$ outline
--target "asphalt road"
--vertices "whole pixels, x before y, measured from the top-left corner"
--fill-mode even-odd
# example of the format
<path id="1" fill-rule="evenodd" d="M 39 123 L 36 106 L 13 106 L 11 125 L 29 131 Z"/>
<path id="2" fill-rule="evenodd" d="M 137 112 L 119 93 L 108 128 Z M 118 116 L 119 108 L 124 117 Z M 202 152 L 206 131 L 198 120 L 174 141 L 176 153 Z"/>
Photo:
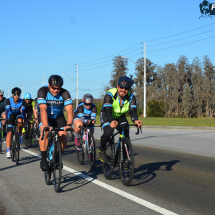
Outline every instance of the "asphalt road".
<path id="1" fill-rule="evenodd" d="M 130 187 L 125 187 L 121 182 L 118 171 L 118 167 L 116 167 L 112 180 L 106 180 L 103 175 L 101 165 L 97 158 L 96 166 L 91 172 L 86 161 L 81 167 L 78 162 L 75 151 L 74 142 L 69 141 L 68 146 L 63 154 L 63 160 L 64 166 L 63 175 L 63 179 L 60 193 L 56 194 L 52 185 L 45 185 L 43 172 L 39 168 L 39 164 L 40 158 L 28 153 L 29 151 L 39 154 L 39 150 L 35 147 L 26 151 L 21 151 L 21 158 L 20 163 L 17 167 L 11 160 L 5 158 L 5 154 L 0 155 L 0 200 L 7 214 L 51 214 L 55 213 L 70 214 L 151 214 L 161 214 L 155 211 L 160 207 L 166 209 L 162 214 L 214 214 L 215 208 L 214 200 L 215 198 L 215 159 L 214 154 L 215 144 L 213 143 L 214 131 L 178 130 L 144 129 L 142 134 L 135 136 L 135 129 L 131 129 L 131 139 L 134 146 L 135 156 L 135 173 L 134 178 Z M 141 205 L 141 201 L 146 201 L 153 204 L 151 208 Z M 100 137 L 100 132 L 98 128 L 95 133 L 95 138 Z M 99 145 L 99 140 L 96 139 L 97 150 Z M 69 171 L 66 167 L 73 169 L 73 172 Z M 136 200 L 129 196 L 130 195 L 135 196 Z M 82 173 L 81 177 L 76 175 Z M 89 179 L 84 179 L 85 175 Z M 112 190 L 108 189 L 112 185 Z"/>

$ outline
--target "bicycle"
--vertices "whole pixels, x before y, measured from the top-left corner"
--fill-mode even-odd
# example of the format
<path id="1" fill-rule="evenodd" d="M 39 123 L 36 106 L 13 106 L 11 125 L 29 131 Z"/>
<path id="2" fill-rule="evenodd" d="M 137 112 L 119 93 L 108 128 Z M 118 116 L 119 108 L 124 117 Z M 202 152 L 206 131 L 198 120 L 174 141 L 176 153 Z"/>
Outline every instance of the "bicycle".
<path id="1" fill-rule="evenodd" d="M 31 123 L 32 119 L 26 119 L 26 122 L 23 128 L 25 129 L 25 132 L 23 134 L 23 142 L 27 147 L 28 145 L 30 149 L 31 148 L 33 143 L 33 132 L 31 127 Z"/>
<path id="2" fill-rule="evenodd" d="M 126 122 L 120 124 L 117 128 L 118 131 L 114 134 L 112 134 L 109 140 L 109 141 L 106 145 L 106 149 L 107 161 L 106 163 L 102 163 L 102 167 L 103 173 L 106 179 L 110 180 L 114 171 L 114 168 L 117 164 L 117 160 L 118 162 L 120 175 L 122 183 L 126 186 L 128 186 L 131 184 L 133 177 L 135 163 L 134 158 L 134 153 L 132 145 L 129 139 L 124 136 L 124 128 L 128 126 L 137 126 L 135 125 L 131 125 Z M 118 143 L 117 144 L 116 150 L 115 151 L 114 138 L 117 134 L 120 134 Z M 138 135 L 139 133 L 139 128 L 137 128 L 137 133 L 134 134 Z M 142 134 L 142 130 L 140 127 L 141 132 Z"/>
<path id="3" fill-rule="evenodd" d="M 83 142 L 80 146 L 80 151 L 77 146 L 76 149 L 76 151 L 79 163 L 82 165 L 84 162 L 85 153 L 88 159 L 88 162 L 90 166 L 90 169 L 93 169 L 95 165 L 96 155 L 95 141 L 93 136 L 94 135 L 90 133 L 90 128 L 96 127 L 100 127 L 102 126 L 98 126 L 94 125 L 93 127 L 89 127 L 88 124 L 84 124 L 83 128 L 82 129 L 81 136 L 80 140 L 83 141 L 84 139 L 84 144 Z M 91 147 L 89 143 L 89 141 L 92 145 Z M 85 139 L 82 138 L 85 137 Z"/>
<path id="4" fill-rule="evenodd" d="M 0 118 L 0 154 L 2 154 L 2 150 L 3 138 L 3 133 L 4 133 L 3 129 L 3 125 L 1 121 L 2 120 L 6 120 L 4 118 Z"/>
<path id="5" fill-rule="evenodd" d="M 17 129 L 17 125 L 19 124 L 16 120 L 15 122 L 15 126 L 13 126 L 13 131 L 12 138 L 10 146 L 11 158 L 14 163 L 15 161 L 17 166 L 19 162 L 20 147 L 19 138 Z"/>
<path id="6" fill-rule="evenodd" d="M 51 176 L 51 175 L 53 171 L 54 188 L 55 192 L 59 192 L 60 188 L 62 174 L 62 170 L 63 166 L 62 163 L 61 146 L 59 140 L 58 132 L 63 130 L 63 128 L 55 128 L 51 130 L 52 134 L 50 138 L 49 139 L 48 145 L 49 147 L 47 148 L 48 152 L 48 163 L 49 167 L 47 171 L 44 172 L 45 179 L 45 183 L 48 185 L 50 184 Z M 44 135 L 46 131 L 50 131 L 46 128 L 44 128 L 43 133 L 41 140 L 45 139 L 44 138 Z M 70 130 L 72 129 L 67 129 L 67 131 Z"/>

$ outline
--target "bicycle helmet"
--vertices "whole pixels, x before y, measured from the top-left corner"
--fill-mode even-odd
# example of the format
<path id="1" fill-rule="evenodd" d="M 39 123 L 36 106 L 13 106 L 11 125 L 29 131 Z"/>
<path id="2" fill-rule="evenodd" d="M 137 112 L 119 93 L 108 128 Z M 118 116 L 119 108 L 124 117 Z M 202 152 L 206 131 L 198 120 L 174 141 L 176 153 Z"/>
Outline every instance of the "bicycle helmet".
<path id="1" fill-rule="evenodd" d="M 4 96 L 4 91 L 2 90 L 0 90 L 0 94 L 3 94 Z"/>
<path id="2" fill-rule="evenodd" d="M 57 75 L 53 75 L 49 77 L 48 82 L 51 86 L 62 87 L 63 85 L 63 78 L 61 76 Z"/>
<path id="3" fill-rule="evenodd" d="M 133 82 L 130 78 L 126 76 L 123 76 L 119 78 L 118 82 L 118 86 L 121 87 L 122 87 L 128 90 L 132 87 L 133 83 Z"/>
<path id="4" fill-rule="evenodd" d="M 25 99 L 31 99 L 31 94 L 29 93 L 25 93 L 24 98 Z"/>
<path id="5" fill-rule="evenodd" d="M 20 95 L 22 91 L 21 90 L 20 88 L 16 87 L 14 88 L 13 88 L 11 92 L 13 96 L 15 94 L 16 94 Z"/>
<path id="6" fill-rule="evenodd" d="M 92 103 L 93 101 L 93 96 L 90 94 L 85 94 L 83 97 L 82 101 L 85 103 L 85 102 Z"/>

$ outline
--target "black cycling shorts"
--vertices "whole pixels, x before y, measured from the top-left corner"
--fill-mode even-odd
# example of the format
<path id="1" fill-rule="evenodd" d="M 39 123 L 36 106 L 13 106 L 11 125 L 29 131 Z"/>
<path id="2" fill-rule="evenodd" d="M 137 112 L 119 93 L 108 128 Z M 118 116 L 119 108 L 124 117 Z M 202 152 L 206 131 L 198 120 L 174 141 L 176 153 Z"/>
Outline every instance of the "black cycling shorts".
<path id="1" fill-rule="evenodd" d="M 30 119 L 34 119 L 32 118 L 33 114 L 33 111 L 28 112 L 26 113 L 27 115 L 27 117 L 25 118 Z"/>
<path id="2" fill-rule="evenodd" d="M 63 127 L 67 125 L 67 122 L 63 114 L 53 119 L 48 117 L 48 121 L 49 125 L 50 126 L 54 128 L 59 128 Z M 42 124 L 42 121 L 39 126 L 39 128 Z"/>
<path id="3" fill-rule="evenodd" d="M 5 124 L 7 125 L 7 132 L 12 131 L 13 131 L 13 126 L 15 125 L 15 121 L 18 119 L 23 119 L 22 115 L 20 114 L 22 113 L 17 113 L 19 114 L 10 114 L 10 116 L 9 123 Z"/>

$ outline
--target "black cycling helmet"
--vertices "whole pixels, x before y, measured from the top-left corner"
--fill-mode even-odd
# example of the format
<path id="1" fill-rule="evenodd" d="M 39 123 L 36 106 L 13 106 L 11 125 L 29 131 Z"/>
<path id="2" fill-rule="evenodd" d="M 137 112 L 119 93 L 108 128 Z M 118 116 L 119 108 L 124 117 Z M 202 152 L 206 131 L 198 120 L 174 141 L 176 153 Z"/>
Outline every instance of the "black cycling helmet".
<path id="1" fill-rule="evenodd" d="M 15 94 L 16 94 L 20 95 L 22 91 L 21 90 L 20 88 L 16 87 L 14 88 L 13 88 L 11 92 L 13 96 Z"/>
<path id="2" fill-rule="evenodd" d="M 49 77 L 48 82 L 51 86 L 62 87 L 63 85 L 63 78 L 61 76 L 57 75 L 53 75 Z"/>
<path id="3" fill-rule="evenodd" d="M 0 90 L 0 94 L 4 95 L 4 91 L 2 90 Z"/>
<path id="4" fill-rule="evenodd" d="M 132 87 L 133 83 L 133 82 L 130 78 L 126 76 L 123 76 L 119 78 L 118 82 L 118 86 L 126 89 L 127 90 L 128 90 Z"/>
<path id="5" fill-rule="evenodd" d="M 88 102 L 92 103 L 93 101 L 93 96 L 90 94 L 85 94 L 83 97 L 82 101 L 85 103 L 86 102 L 87 102 L 90 103 Z"/>

